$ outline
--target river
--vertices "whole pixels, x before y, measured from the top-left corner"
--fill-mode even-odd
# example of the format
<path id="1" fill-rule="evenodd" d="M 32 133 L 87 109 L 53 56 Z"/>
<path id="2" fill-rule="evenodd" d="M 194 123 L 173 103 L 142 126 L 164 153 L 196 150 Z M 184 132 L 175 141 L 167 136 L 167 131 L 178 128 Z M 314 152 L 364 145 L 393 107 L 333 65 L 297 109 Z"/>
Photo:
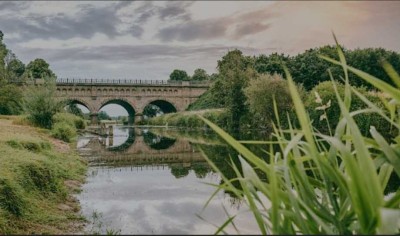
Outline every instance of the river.
<path id="1" fill-rule="evenodd" d="M 237 231 L 231 226 L 227 228 L 226 232 L 232 234 L 259 234 L 256 222 L 244 203 L 228 193 L 221 191 L 203 208 L 217 188 L 213 185 L 221 184 L 221 176 L 210 168 L 200 149 L 222 170 L 225 176 L 233 178 L 234 174 L 229 165 L 228 158 L 231 152 L 214 133 L 203 131 L 188 131 L 168 128 L 149 129 L 118 126 L 113 126 L 113 137 L 101 137 L 87 134 L 80 136 L 77 145 L 80 155 L 89 160 L 89 169 L 86 183 L 82 186 L 82 192 L 76 196 L 80 202 L 82 214 L 91 222 L 86 225 L 85 233 L 153 234 L 212 234 L 231 216 L 236 215 L 234 222 L 241 231 Z"/>

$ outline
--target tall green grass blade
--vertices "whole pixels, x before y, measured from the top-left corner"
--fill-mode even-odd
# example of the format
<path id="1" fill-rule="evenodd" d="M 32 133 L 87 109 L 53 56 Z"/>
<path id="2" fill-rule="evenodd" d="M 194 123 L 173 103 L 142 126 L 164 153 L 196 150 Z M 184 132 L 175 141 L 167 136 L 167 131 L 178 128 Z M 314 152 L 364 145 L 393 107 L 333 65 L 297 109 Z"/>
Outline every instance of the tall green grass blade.
<path id="1" fill-rule="evenodd" d="M 378 176 L 381 184 L 382 188 L 385 189 L 387 185 L 393 170 L 393 166 L 387 163 L 384 163 L 380 168 Z"/>
<path id="2" fill-rule="evenodd" d="M 363 141 L 361 133 L 357 125 L 354 120 L 350 115 L 339 95 L 336 85 L 334 83 L 334 87 L 339 105 L 341 111 L 347 121 L 349 127 L 353 136 L 353 142 L 356 153 L 359 168 L 368 173 L 365 177 L 365 182 L 364 178 L 356 179 L 360 185 L 366 187 L 368 194 L 362 194 L 363 190 L 358 197 L 359 199 L 362 197 L 368 200 L 364 202 L 364 203 L 361 209 L 358 210 L 371 217 L 366 217 L 362 215 L 357 216 L 361 218 L 360 223 L 362 227 L 362 233 L 372 233 L 375 231 L 371 231 L 377 223 L 374 219 L 379 218 L 378 208 L 382 205 L 383 197 L 382 190 L 379 184 L 379 179 L 376 172 L 371 156 Z"/>
<path id="3" fill-rule="evenodd" d="M 400 129 L 400 125 L 396 124 L 398 123 L 393 122 L 394 111 L 393 109 L 393 113 L 392 118 L 387 117 L 387 115 L 379 108 L 373 103 L 369 100 L 362 94 L 356 90 L 357 89 L 352 88 L 353 93 L 354 93 L 369 107 L 375 112 L 379 114 L 380 116 L 386 120 L 392 125 L 399 129 Z"/>
<path id="4" fill-rule="evenodd" d="M 350 110 L 351 100 L 351 95 L 350 86 L 347 68 L 347 63 L 343 52 L 338 42 L 335 34 L 333 33 L 332 32 L 335 41 L 341 65 L 343 69 L 345 76 L 345 92 L 344 103 L 347 110 Z M 332 79 L 332 76 L 331 77 Z"/>
<path id="5" fill-rule="evenodd" d="M 400 190 L 397 190 L 395 194 L 389 199 L 386 202 L 384 206 L 384 207 L 389 208 L 397 208 L 397 210 L 400 206 Z"/>
<path id="6" fill-rule="evenodd" d="M 384 69 L 389 76 L 397 87 L 398 88 L 400 89 L 400 78 L 399 74 L 395 71 L 392 65 L 390 64 L 385 60 L 386 61 L 383 61 L 382 65 Z"/>
<path id="7" fill-rule="evenodd" d="M 375 87 L 388 94 L 393 98 L 394 98 L 399 101 L 400 101 L 400 94 L 399 90 L 393 87 L 389 84 L 369 74 L 354 68 L 346 65 L 346 68 L 350 71 L 357 75 L 362 79 L 366 81 Z M 341 65 L 341 63 L 335 60 L 328 57 L 322 56 L 319 57 L 334 64 Z"/>
<path id="8" fill-rule="evenodd" d="M 261 232 L 264 236 L 267 233 L 266 230 L 265 224 L 260 212 L 256 205 L 255 201 L 254 200 L 254 195 L 252 195 L 252 191 L 249 188 L 250 185 L 249 182 L 242 178 L 239 177 L 243 177 L 242 176 L 235 164 L 233 164 L 233 168 L 236 174 L 239 178 L 239 181 L 243 190 L 243 192 L 249 204 L 249 207 L 253 214 L 255 218 Z M 253 191 L 253 194 L 258 194 Z"/>
<path id="9" fill-rule="evenodd" d="M 391 164 L 393 167 L 398 176 L 400 177 L 400 157 L 390 146 L 383 137 L 376 129 L 376 128 L 372 126 L 370 129 L 370 132 L 373 138 L 375 139 L 381 150 L 385 155 L 387 159 Z"/>
<path id="10" fill-rule="evenodd" d="M 224 232 L 223 231 L 229 224 L 233 222 L 233 221 L 236 216 L 231 216 L 233 217 L 229 217 L 228 220 L 227 220 L 219 227 L 215 233 L 215 235 L 219 234 L 220 232 Z"/>
<path id="11" fill-rule="evenodd" d="M 301 102 L 301 98 L 298 92 L 291 76 L 287 68 L 286 67 L 284 68 L 288 83 L 289 89 L 295 108 L 296 113 L 300 123 L 302 130 L 307 141 L 310 146 L 311 152 L 311 154 L 315 157 L 319 156 L 318 155 L 317 149 L 316 147 L 312 130 L 310 126 L 311 122 L 310 121 L 303 103 Z"/>
<path id="12" fill-rule="evenodd" d="M 263 172 L 268 172 L 270 168 L 266 162 L 258 157 L 243 145 L 237 141 L 230 135 L 223 130 L 207 119 L 201 116 L 198 116 L 218 134 L 232 147 L 241 154 L 250 162 L 260 168 Z"/>

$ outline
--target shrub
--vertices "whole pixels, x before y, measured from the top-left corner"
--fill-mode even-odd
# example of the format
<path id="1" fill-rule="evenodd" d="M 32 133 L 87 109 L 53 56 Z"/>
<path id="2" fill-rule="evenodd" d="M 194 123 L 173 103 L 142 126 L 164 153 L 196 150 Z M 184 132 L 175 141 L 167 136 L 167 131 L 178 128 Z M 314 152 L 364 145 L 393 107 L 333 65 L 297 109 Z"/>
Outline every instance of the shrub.
<path id="1" fill-rule="evenodd" d="M 56 123 L 64 122 L 69 124 L 69 125 L 73 126 L 77 129 L 84 129 L 86 128 L 86 124 L 84 119 L 80 117 L 73 114 L 64 112 L 59 112 L 61 113 L 56 113 L 53 117 L 53 122 Z"/>
<path id="2" fill-rule="evenodd" d="M 334 130 L 338 123 L 340 116 L 340 108 L 336 96 L 335 91 L 332 89 L 333 85 L 331 81 L 326 81 L 321 83 L 320 83 L 311 90 L 305 101 L 305 105 L 315 128 L 319 131 L 325 134 L 330 134 L 330 132 Z M 374 126 L 385 136 L 392 136 L 391 125 L 382 117 L 375 113 L 363 113 L 354 117 L 357 124 L 363 134 L 368 135 L 370 125 Z M 380 108 L 384 108 L 384 106 L 377 94 L 370 93 L 364 88 L 354 88 L 369 99 L 373 103 Z M 352 96 L 350 111 L 355 111 L 367 108 L 369 107 L 357 96 Z M 342 97 L 344 97 L 345 91 L 345 85 L 337 83 L 338 94 Z"/>
<path id="3" fill-rule="evenodd" d="M 33 184 L 29 185 L 36 187 L 34 188 L 42 192 L 50 192 L 54 193 L 61 192 L 62 188 L 58 178 L 55 174 L 53 170 L 50 168 L 44 163 L 29 163 L 29 164 L 25 166 L 25 170 L 26 178 L 31 180 Z"/>
<path id="4" fill-rule="evenodd" d="M 62 109 L 63 103 L 54 98 L 55 88 L 55 84 L 46 84 L 42 86 L 37 86 L 29 87 L 26 91 L 24 99 L 24 109 L 28 114 L 31 121 L 36 125 L 40 127 L 50 129 L 53 124 L 53 117 L 56 113 Z"/>
<path id="5" fill-rule="evenodd" d="M 22 99 L 23 95 L 22 94 L 21 89 L 14 85 L 6 84 L 8 85 L 0 85 L 0 114 L 7 115 L 16 115 L 21 113 L 23 109 L 22 108 Z"/>
<path id="6" fill-rule="evenodd" d="M 274 99 L 277 106 L 277 111 L 281 116 L 286 117 L 286 113 L 290 113 L 293 107 L 293 104 L 290 95 L 288 86 L 287 81 L 283 79 L 280 75 L 275 74 L 273 75 L 262 75 L 258 78 L 250 81 L 249 86 L 245 89 L 245 93 L 251 114 L 248 120 L 252 117 L 252 123 L 260 128 L 272 128 L 271 126 L 272 122 L 276 122 L 274 111 Z M 303 98 L 304 96 L 303 88 L 299 86 L 299 90 Z M 283 119 L 284 122 L 286 119 Z"/>
<path id="7" fill-rule="evenodd" d="M 23 198 L 22 195 L 21 191 L 17 186 L 12 184 L 8 179 L 0 179 L 0 207 L 4 209 L 10 213 L 18 217 L 22 216 L 24 212 L 23 209 L 25 208 L 26 202 Z"/>
<path id="8" fill-rule="evenodd" d="M 52 136 L 61 140 L 66 141 L 64 142 L 69 142 L 77 135 L 76 128 L 64 121 L 62 122 L 55 123 L 54 127 L 52 129 Z"/>

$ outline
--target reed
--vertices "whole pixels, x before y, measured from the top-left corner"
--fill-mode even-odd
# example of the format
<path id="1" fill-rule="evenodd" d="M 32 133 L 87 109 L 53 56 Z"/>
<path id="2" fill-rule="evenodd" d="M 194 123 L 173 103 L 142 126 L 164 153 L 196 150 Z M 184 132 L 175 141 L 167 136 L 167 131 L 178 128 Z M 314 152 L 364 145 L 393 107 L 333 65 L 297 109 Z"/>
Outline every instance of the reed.
<path id="1" fill-rule="evenodd" d="M 331 81 L 340 109 L 340 117 L 336 126 L 331 128 L 333 134 L 327 135 L 319 132 L 313 127 L 307 112 L 289 72 L 285 69 L 289 90 L 300 126 L 295 128 L 289 120 L 289 129 L 280 128 L 280 123 L 284 118 L 275 112 L 277 122 L 273 126 L 273 139 L 269 141 L 249 141 L 241 142 L 204 117 L 199 117 L 239 153 L 240 166 L 231 163 L 236 172 L 237 178 L 231 179 L 224 177 L 221 171 L 205 156 L 212 168 L 221 174 L 223 182 L 217 187 L 216 192 L 222 190 L 231 192 L 246 203 L 259 227 L 260 234 L 398 234 L 400 230 L 400 191 L 385 195 L 384 191 L 391 176 L 395 175 L 400 176 L 400 96 L 400 77 L 389 64 L 384 63 L 384 67 L 396 87 L 357 69 L 347 65 L 343 52 L 335 38 L 339 61 L 320 55 L 321 58 L 343 68 L 343 79 L 345 83 L 344 97 L 339 94 L 336 84 L 331 75 Z M 381 135 L 372 125 L 369 130 L 370 137 L 363 136 L 354 119 L 362 113 L 376 113 L 386 120 L 397 132 L 397 136 L 389 140 Z M 387 96 L 384 108 L 378 107 L 350 85 L 348 77 L 349 72 L 354 73 Z M 256 155 L 244 145 L 266 144 L 270 147 L 264 150 L 265 156 Z M 367 108 L 350 112 L 351 102 L 355 95 L 366 104 Z M 224 232 L 225 227 L 234 223 L 235 216 L 231 216 L 217 229 L 216 233 Z M 239 181 L 241 186 L 233 185 L 232 181 Z M 261 175 L 267 175 L 267 181 L 261 179 Z M 278 110 L 274 102 L 274 110 Z"/>

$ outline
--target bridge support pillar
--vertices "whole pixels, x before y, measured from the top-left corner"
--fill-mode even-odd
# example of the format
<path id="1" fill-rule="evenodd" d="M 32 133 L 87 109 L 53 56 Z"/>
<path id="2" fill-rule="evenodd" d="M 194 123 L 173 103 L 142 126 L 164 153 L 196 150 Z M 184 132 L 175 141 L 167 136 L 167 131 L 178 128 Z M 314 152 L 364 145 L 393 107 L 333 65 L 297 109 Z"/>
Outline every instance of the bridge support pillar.
<path id="1" fill-rule="evenodd" d="M 91 124 L 93 125 L 97 125 L 98 123 L 98 114 L 96 113 L 91 113 L 90 116 Z"/>
<path id="2" fill-rule="evenodd" d="M 143 120 L 143 115 L 140 113 L 136 113 L 135 116 L 135 120 L 134 118 L 135 124 L 136 124 L 141 121 Z"/>

